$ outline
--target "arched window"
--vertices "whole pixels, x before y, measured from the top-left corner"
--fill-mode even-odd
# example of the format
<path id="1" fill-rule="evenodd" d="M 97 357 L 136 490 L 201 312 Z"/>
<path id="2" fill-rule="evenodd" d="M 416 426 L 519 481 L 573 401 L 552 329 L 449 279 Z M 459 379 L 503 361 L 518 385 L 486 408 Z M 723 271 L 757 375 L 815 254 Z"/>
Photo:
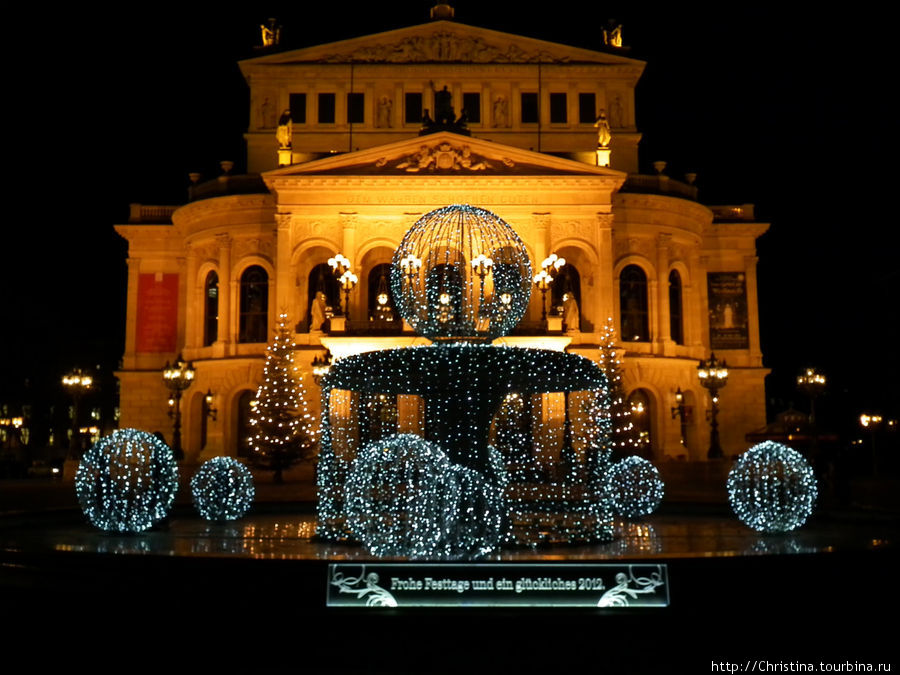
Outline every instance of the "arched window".
<path id="1" fill-rule="evenodd" d="M 391 263 L 383 263 L 374 266 L 368 276 L 368 315 L 373 329 L 380 330 L 401 329 L 403 324 L 399 320 L 390 286 Z"/>
<path id="2" fill-rule="evenodd" d="M 643 270 L 638 265 L 627 265 L 620 274 L 620 302 L 621 324 L 621 340 L 628 342 L 644 342 L 649 341 L 649 321 L 647 279 Z"/>
<path id="3" fill-rule="evenodd" d="M 204 294 L 204 334 L 203 345 L 206 346 L 212 345 L 217 339 L 218 325 L 218 274 L 214 271 L 210 271 L 207 275 L 205 283 Z"/>
<path id="4" fill-rule="evenodd" d="M 551 289 L 552 307 L 555 309 L 562 307 L 565 295 L 571 292 L 580 310 L 582 306 L 581 299 L 580 274 L 575 266 L 569 263 L 563 266 L 554 280 Z"/>
<path id="5" fill-rule="evenodd" d="M 240 293 L 239 342 L 244 343 L 267 342 L 268 320 L 268 275 L 262 267 L 255 265 L 247 268 L 241 276 Z"/>
<path id="6" fill-rule="evenodd" d="M 324 293 L 326 305 L 335 313 L 340 313 L 341 303 L 341 294 L 340 285 L 329 265 L 325 263 L 320 263 L 311 270 L 308 277 L 307 320 L 308 328 L 312 319 L 311 312 L 312 304 L 318 292 Z"/>
<path id="7" fill-rule="evenodd" d="M 683 317 L 682 290 L 682 285 L 679 273 L 675 270 L 672 270 L 669 275 L 669 303 L 670 333 L 671 339 L 677 344 L 684 345 Z"/>

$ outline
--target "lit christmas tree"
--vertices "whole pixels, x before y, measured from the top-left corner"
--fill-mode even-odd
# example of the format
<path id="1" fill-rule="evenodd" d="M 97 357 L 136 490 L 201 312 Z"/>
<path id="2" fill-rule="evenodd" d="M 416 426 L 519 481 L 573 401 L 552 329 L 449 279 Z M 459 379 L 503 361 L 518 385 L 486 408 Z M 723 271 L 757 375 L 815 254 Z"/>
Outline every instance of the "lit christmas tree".
<path id="1" fill-rule="evenodd" d="M 622 369 L 621 348 L 617 347 L 615 329 L 611 316 L 607 321 L 600 339 L 600 349 L 599 364 L 608 381 L 611 421 L 612 425 L 610 446 L 614 460 L 642 454 L 643 444 L 631 418 L 631 408 L 624 391 L 622 381 Z"/>
<path id="2" fill-rule="evenodd" d="M 279 322 L 274 339 L 267 349 L 262 383 L 257 392 L 255 404 L 252 409 L 250 423 L 252 431 L 250 441 L 252 451 L 251 460 L 257 466 L 273 471 L 276 484 L 282 482 L 282 472 L 297 463 L 310 460 L 315 454 L 316 442 L 313 417 L 308 411 L 304 388 L 294 364 L 293 341 L 286 314 L 279 315 Z"/>

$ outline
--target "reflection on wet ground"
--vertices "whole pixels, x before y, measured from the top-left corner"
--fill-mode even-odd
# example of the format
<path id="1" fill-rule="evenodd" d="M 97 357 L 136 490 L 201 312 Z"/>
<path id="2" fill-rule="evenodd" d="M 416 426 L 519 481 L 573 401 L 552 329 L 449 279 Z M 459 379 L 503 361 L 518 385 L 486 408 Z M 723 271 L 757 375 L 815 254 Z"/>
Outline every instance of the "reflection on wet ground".
<path id="1" fill-rule="evenodd" d="M 894 546 L 897 540 L 897 526 L 883 523 L 826 521 L 813 523 L 795 532 L 777 535 L 765 535 L 754 532 L 735 519 L 713 516 L 657 515 L 633 522 L 616 522 L 614 542 L 600 544 L 503 548 L 488 557 L 488 561 L 609 560 L 620 558 L 705 558 L 860 551 Z M 234 523 L 214 524 L 192 517 L 174 518 L 164 528 L 137 535 L 122 536 L 102 533 L 85 524 L 8 528 L 0 531 L 0 542 L 5 550 L 19 549 L 38 553 L 69 552 L 108 554 L 310 560 L 365 560 L 373 558 L 356 543 L 322 542 L 315 539 L 315 515 L 286 513 L 251 515 Z"/>

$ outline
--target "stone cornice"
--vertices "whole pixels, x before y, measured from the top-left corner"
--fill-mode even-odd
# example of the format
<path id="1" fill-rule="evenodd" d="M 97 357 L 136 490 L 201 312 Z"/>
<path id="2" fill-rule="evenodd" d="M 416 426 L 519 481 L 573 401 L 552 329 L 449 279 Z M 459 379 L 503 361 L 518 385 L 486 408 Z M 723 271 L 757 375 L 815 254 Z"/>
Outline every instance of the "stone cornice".
<path id="1" fill-rule="evenodd" d="M 321 45 L 241 61 L 240 66 L 246 78 L 265 66 L 317 63 L 554 63 L 586 62 L 591 63 L 628 66 L 639 72 L 644 69 L 644 62 L 615 53 L 599 52 L 449 21 L 436 21 L 428 23 Z"/>
<path id="2" fill-rule="evenodd" d="M 198 225 L 206 225 L 205 220 L 212 218 L 216 219 L 215 225 L 248 223 L 266 221 L 272 221 L 275 210 L 275 198 L 272 194 L 260 195 L 231 195 L 207 199 L 193 202 L 182 207 L 173 214 L 173 222 L 176 227 L 187 232 L 192 230 Z"/>

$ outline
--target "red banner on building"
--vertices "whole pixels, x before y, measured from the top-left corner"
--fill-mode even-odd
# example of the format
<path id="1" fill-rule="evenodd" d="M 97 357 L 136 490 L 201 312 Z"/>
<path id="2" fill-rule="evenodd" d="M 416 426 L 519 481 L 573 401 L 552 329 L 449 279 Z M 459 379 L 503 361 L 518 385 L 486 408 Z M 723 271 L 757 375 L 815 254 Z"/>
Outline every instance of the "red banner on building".
<path id="1" fill-rule="evenodd" d="M 178 308 L 178 296 L 179 274 L 139 274 L 138 291 L 136 333 L 136 352 L 141 353 L 159 353 L 174 352 L 176 348 Z"/>

